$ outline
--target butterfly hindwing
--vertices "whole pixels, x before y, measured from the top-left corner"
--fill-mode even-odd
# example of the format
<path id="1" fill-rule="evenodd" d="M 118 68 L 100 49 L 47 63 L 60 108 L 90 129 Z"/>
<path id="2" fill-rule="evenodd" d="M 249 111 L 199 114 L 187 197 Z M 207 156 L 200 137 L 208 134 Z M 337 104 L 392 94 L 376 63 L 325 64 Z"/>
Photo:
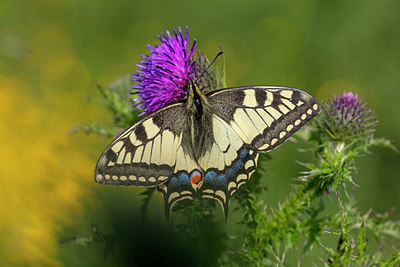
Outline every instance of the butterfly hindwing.
<path id="1" fill-rule="evenodd" d="M 202 173 L 198 165 L 189 155 L 185 153 L 182 143 L 180 143 L 177 149 L 176 159 L 176 163 L 175 168 L 171 177 L 166 183 L 161 185 L 157 188 L 163 196 L 166 216 L 168 220 L 173 205 L 182 200 L 187 199 L 193 199 L 194 192 L 201 186 L 202 178 Z"/>
<path id="2" fill-rule="evenodd" d="M 230 88 L 213 91 L 207 95 L 210 103 L 215 113 L 228 123 L 228 124 L 250 148 L 256 151 L 268 151 L 272 150 L 287 140 L 290 136 L 318 114 L 321 108 L 319 103 L 311 96 L 305 92 L 296 88 L 284 87 L 256 86 L 247 86 L 243 87 Z"/>
<path id="3" fill-rule="evenodd" d="M 225 216 L 227 218 L 230 197 L 237 190 L 239 186 L 246 182 L 250 177 L 256 166 L 257 154 L 247 148 L 247 147 L 233 129 L 222 119 L 217 114 L 213 114 L 212 118 L 213 140 L 213 144 L 210 149 L 199 160 L 200 167 L 204 170 L 203 183 L 200 190 L 203 197 L 216 199 L 222 206 Z"/>
<path id="4" fill-rule="evenodd" d="M 99 159 L 96 167 L 95 176 L 95 180 L 101 184 L 124 185 L 149 186 L 157 186 L 167 181 L 170 176 L 174 173 L 176 162 L 177 149 L 181 141 L 181 134 L 185 119 L 185 110 L 182 103 L 177 103 L 168 106 L 150 115 L 136 123 L 121 134 L 108 146 Z"/>
<path id="5" fill-rule="evenodd" d="M 248 149 L 246 145 L 226 122 L 213 113 L 210 127 L 212 127 L 212 134 L 213 142 L 210 148 L 196 163 L 189 155 L 184 153 L 181 144 L 178 149 L 176 167 L 173 175 L 169 181 L 158 187 L 164 198 L 165 210 L 168 219 L 170 211 L 175 203 L 184 199 L 193 199 L 195 193 L 198 189 L 203 198 L 212 198 L 218 201 L 221 205 L 225 215 L 227 218 L 230 198 L 235 191 L 250 178 L 251 175 L 255 170 L 258 153 Z"/>
<path id="6" fill-rule="evenodd" d="M 203 198 L 211 198 L 217 200 L 221 205 L 224 213 L 225 219 L 227 219 L 230 199 L 233 193 L 243 184 L 248 181 L 255 170 L 257 165 L 258 153 L 248 149 L 244 144 L 243 147 L 238 151 L 239 153 L 238 157 L 234 160 L 232 165 L 227 167 L 222 171 L 215 169 L 208 169 L 204 176 L 204 179 L 201 191 Z"/>

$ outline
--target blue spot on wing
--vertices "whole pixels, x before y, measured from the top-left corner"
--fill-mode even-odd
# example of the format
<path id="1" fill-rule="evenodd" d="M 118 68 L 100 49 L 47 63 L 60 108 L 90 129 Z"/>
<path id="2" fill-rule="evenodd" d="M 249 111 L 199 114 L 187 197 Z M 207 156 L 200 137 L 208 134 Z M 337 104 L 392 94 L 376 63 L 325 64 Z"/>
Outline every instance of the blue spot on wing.
<path id="1" fill-rule="evenodd" d="M 246 148 L 245 148 L 241 149 L 239 156 L 241 160 L 242 159 L 243 159 L 247 156 L 248 152 Z"/>
<path id="2" fill-rule="evenodd" d="M 222 185 L 226 184 L 227 178 L 226 180 L 226 175 L 224 174 L 220 174 L 219 176 L 218 174 L 217 180 L 218 184 Z"/>
<path id="3" fill-rule="evenodd" d="M 169 186 L 177 186 L 179 183 L 178 178 L 176 178 L 175 176 L 171 178 L 169 184 Z"/>
<path id="4" fill-rule="evenodd" d="M 227 178 L 229 178 L 233 177 L 234 173 L 234 170 L 231 168 L 227 168 L 226 170 L 226 174 Z"/>
<path id="5" fill-rule="evenodd" d="M 179 183 L 182 184 L 190 184 L 190 180 L 188 174 L 184 173 L 180 173 L 182 174 L 179 174 Z"/>
<path id="6" fill-rule="evenodd" d="M 250 154 L 247 153 L 249 153 L 248 149 L 244 147 L 242 147 L 239 152 L 238 156 L 231 166 L 225 166 L 225 169 L 220 171 L 208 170 L 205 175 L 204 178 L 204 182 L 215 185 L 226 185 L 230 179 L 235 178 L 238 172 L 242 171 L 244 168 L 244 162 L 245 158 Z"/>
<path id="7" fill-rule="evenodd" d="M 204 180 L 205 182 L 214 183 L 215 183 L 217 175 L 218 174 L 214 171 L 208 171 L 205 175 Z"/>
<path id="8" fill-rule="evenodd" d="M 243 162 L 238 160 L 239 161 L 236 161 L 233 165 L 233 167 L 232 165 L 234 171 L 237 172 L 243 168 L 244 167 Z"/>

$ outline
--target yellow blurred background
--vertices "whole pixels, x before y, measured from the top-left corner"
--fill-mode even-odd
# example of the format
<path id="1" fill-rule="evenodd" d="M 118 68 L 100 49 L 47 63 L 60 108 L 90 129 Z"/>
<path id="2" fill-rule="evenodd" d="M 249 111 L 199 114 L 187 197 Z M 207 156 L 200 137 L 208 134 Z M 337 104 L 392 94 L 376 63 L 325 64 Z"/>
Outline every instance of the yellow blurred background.
<path id="1" fill-rule="evenodd" d="M 330 3 L 308 0 L 301 4 L 287 1 L 176 1 L 77 1 L 47 0 L 13 1 L 2 0 L 0 4 L 0 135 L 1 139 L 0 172 L 0 265 L 58 266 L 64 263 L 59 257 L 58 239 L 65 226 L 81 229 L 90 224 L 96 215 L 87 215 L 91 209 L 99 204 L 98 187 L 92 179 L 96 160 L 109 141 L 93 136 L 78 135 L 68 136 L 68 131 L 79 123 L 93 120 L 109 124 L 111 116 L 100 107 L 87 100 L 85 96 L 100 97 L 95 84 L 106 85 L 121 76 L 135 71 L 141 53 L 147 53 L 146 44 L 157 44 L 156 35 L 179 26 L 189 26 L 191 39 L 197 37 L 198 47 L 213 59 L 222 43 L 225 53 L 228 85 L 263 84 L 287 85 L 305 89 L 321 100 L 337 93 L 353 90 L 375 110 L 380 121 L 379 135 L 390 137 L 398 147 L 400 136 L 400 111 L 398 102 L 400 98 L 400 32 L 399 1 L 337 1 Z M 381 212 L 400 203 L 399 156 L 392 152 L 378 149 L 360 161 L 360 168 L 355 180 L 361 187 L 357 194 L 363 212 L 371 208 Z M 279 177 L 272 178 L 268 185 L 272 189 L 266 198 L 274 205 L 286 197 L 294 178 L 301 169 L 294 161 L 300 158 L 295 147 L 290 145 L 273 155 L 279 158 L 270 171 Z M 395 218 L 399 219 L 399 212 L 395 211 Z"/>
<path id="2" fill-rule="evenodd" d="M 87 110 L 79 94 L 73 94 L 67 88 L 71 86 L 88 88 L 91 80 L 86 65 L 78 59 L 70 45 L 70 39 L 58 29 L 53 27 L 47 27 L 37 31 L 27 40 L 25 57 L 21 58 L 18 70 L 13 73 L 0 73 L 0 109 L 1 114 L 0 125 L 0 134 L 2 142 L 0 168 L 0 193 L 1 197 L 0 214 L 1 256 L 7 257 L 10 263 L 21 263 L 56 264 L 55 256 L 57 239 L 53 236 L 61 222 L 70 222 L 75 214 L 81 212 L 80 200 L 87 194 L 87 187 L 91 181 L 93 161 L 81 147 L 80 143 L 67 136 L 68 129 L 81 119 L 80 112 Z M 65 81 L 70 81 L 69 86 L 65 85 Z"/>

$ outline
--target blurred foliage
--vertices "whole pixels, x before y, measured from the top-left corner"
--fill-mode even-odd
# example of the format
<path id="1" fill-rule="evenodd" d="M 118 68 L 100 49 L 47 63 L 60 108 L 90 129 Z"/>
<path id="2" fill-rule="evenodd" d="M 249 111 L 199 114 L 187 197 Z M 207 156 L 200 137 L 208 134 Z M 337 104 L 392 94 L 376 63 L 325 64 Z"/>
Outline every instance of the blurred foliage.
<path id="1" fill-rule="evenodd" d="M 157 42 L 155 35 L 173 27 L 189 25 L 191 38 L 197 37 L 198 48 L 210 56 L 215 55 L 223 44 L 226 66 L 226 78 L 228 86 L 255 84 L 287 85 L 305 89 L 320 100 L 344 90 L 351 90 L 364 98 L 376 113 L 380 123 L 377 135 L 388 136 L 398 144 L 400 137 L 400 110 L 398 106 L 400 77 L 398 73 L 400 59 L 399 2 L 394 0 L 384 1 L 365 0 L 328 2 L 309 0 L 300 2 L 255 0 L 250 2 L 242 1 L 119 1 L 5 0 L 0 2 L 0 134 L 3 141 L 0 165 L 0 195 L 3 200 L 0 206 L 0 259 L 3 265 L 74 265 L 89 266 L 104 263 L 102 246 L 79 248 L 65 244 L 60 247 L 56 244 L 61 236 L 75 236 L 78 231 L 88 236 L 92 222 L 102 233 L 110 233 L 116 228 L 123 238 L 124 230 L 143 233 L 134 248 L 141 252 L 151 246 L 146 240 L 157 240 L 158 236 L 146 239 L 146 234 L 165 226 L 160 197 L 155 195 L 149 205 L 147 217 L 153 224 L 148 227 L 134 216 L 140 208 L 137 198 L 130 196 L 140 193 L 141 189 L 100 187 L 93 182 L 94 163 L 111 139 L 102 140 L 82 135 L 67 136 L 68 131 L 78 122 L 97 121 L 100 126 L 109 124 L 110 115 L 84 98 L 83 95 L 100 96 L 95 84 L 105 85 L 126 73 L 132 73 L 140 59 L 140 53 L 146 53 L 145 44 Z M 361 188 L 354 193 L 363 214 L 371 208 L 381 213 L 400 204 L 399 155 L 379 148 L 370 148 L 375 154 L 357 159 L 358 168 L 353 178 Z M 298 172 L 303 170 L 294 160 L 304 157 L 297 151 L 298 143 L 288 143 L 272 154 L 272 164 L 268 165 L 268 176 L 263 182 L 269 189 L 260 196 L 273 208 L 285 199 Z M 219 223 L 228 236 L 237 229 L 236 223 L 243 214 L 234 211 L 225 226 L 222 217 Z M 302 258 L 304 266 L 327 254 L 322 249 Z M 297 263 L 299 254 L 286 255 L 286 263 L 291 266 Z M 175 253 L 170 243 L 160 243 L 159 250 Z M 120 225 L 112 221 L 132 221 L 132 225 Z M 136 236 L 128 234 L 124 244 L 129 244 Z M 395 209 L 391 215 L 398 219 L 400 213 Z M 326 246 L 333 241 L 328 239 L 321 242 Z M 394 241 L 393 247 L 400 245 Z"/>

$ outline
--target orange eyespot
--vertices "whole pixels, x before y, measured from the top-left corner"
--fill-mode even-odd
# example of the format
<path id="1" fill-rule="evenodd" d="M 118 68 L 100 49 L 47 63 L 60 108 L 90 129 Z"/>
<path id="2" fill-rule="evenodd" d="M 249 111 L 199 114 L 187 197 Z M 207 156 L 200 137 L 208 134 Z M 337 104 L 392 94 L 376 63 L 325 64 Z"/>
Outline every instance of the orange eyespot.
<path id="1" fill-rule="evenodd" d="M 191 178 L 191 183 L 194 184 L 198 184 L 202 179 L 201 174 L 198 172 L 196 171 L 192 173 Z"/>

